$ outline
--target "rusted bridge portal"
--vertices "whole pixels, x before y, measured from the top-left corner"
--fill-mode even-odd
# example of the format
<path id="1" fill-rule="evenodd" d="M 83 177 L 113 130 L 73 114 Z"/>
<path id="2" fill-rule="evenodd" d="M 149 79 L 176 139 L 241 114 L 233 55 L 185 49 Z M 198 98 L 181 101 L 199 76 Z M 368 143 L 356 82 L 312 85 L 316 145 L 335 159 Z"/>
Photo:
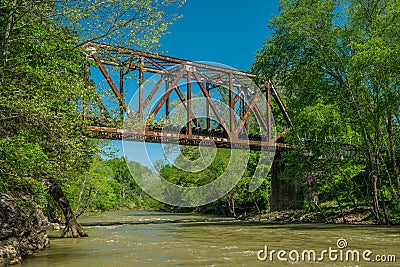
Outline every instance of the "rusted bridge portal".
<path id="1" fill-rule="evenodd" d="M 254 75 L 222 66 L 190 61 L 97 43 L 87 43 L 85 47 L 90 68 L 94 80 L 104 80 L 104 89 L 102 93 L 96 92 L 96 103 L 84 103 L 84 119 L 92 122 L 89 128 L 98 138 L 153 142 L 177 142 L 183 145 L 214 144 L 218 147 L 239 148 L 262 149 L 267 150 L 286 146 L 276 141 L 287 132 L 288 128 L 279 133 L 275 133 L 270 105 L 272 97 L 290 126 L 290 119 L 277 92 L 269 81 L 260 86 L 253 84 Z"/>

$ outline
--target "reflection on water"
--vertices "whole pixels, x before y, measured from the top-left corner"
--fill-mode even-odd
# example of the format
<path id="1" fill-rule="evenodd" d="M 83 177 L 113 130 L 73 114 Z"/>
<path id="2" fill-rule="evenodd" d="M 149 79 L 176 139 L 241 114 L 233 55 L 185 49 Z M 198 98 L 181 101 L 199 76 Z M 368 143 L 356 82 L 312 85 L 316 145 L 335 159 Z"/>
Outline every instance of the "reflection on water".
<path id="1" fill-rule="evenodd" d="M 89 234 L 90 238 L 68 239 L 51 238 L 51 248 L 40 252 L 23 261 L 23 266 L 82 266 L 86 267 L 95 266 L 151 266 L 400 266 L 400 227 L 357 226 L 313 224 L 266 224 L 239 222 L 224 218 L 189 214 L 176 214 L 136 211 L 106 212 L 100 215 L 84 217 L 80 220 Z M 378 255 L 395 255 L 397 262 L 388 263 L 363 261 L 361 256 L 360 262 L 346 262 L 345 258 L 340 262 L 337 240 L 342 238 L 347 241 L 347 247 L 342 250 L 344 254 L 348 250 L 357 250 L 361 253 L 366 250 L 374 252 L 368 257 L 372 260 Z M 289 258 L 296 258 L 292 250 L 299 251 L 301 257 L 302 250 L 316 250 L 318 259 L 322 250 L 328 250 L 330 246 L 332 250 L 337 250 L 338 261 L 329 260 L 327 253 L 322 262 L 292 262 Z M 266 261 L 258 261 L 257 252 L 264 249 L 267 244 L 269 257 L 271 250 L 277 250 L 273 255 L 273 261 L 268 257 Z M 285 250 L 286 254 L 281 257 L 289 261 L 278 261 L 277 254 L 278 250 Z"/>

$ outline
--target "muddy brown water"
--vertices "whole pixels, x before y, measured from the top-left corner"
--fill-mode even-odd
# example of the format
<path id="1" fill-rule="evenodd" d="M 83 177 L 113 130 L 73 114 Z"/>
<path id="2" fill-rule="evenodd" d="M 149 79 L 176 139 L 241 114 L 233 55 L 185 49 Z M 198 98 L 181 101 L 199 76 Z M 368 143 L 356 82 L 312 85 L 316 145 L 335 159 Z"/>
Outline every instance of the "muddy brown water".
<path id="1" fill-rule="evenodd" d="M 75 239 L 68 238 L 62 239 L 57 238 L 58 232 L 51 233 L 51 247 L 24 260 L 22 266 L 32 267 L 41 266 L 75 266 L 79 267 L 104 266 L 266 266 L 388 266 L 400 266 L 400 227 L 359 226 L 316 224 L 272 224 L 241 222 L 227 218 L 203 215 L 165 213 L 138 211 L 115 211 L 79 218 L 91 237 Z"/>

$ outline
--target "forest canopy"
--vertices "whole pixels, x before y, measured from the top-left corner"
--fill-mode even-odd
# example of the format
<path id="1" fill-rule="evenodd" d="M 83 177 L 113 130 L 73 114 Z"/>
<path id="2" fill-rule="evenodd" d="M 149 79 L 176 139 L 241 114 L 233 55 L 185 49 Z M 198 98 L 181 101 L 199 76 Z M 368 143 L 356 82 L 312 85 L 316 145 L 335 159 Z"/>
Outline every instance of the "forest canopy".
<path id="1" fill-rule="evenodd" d="M 95 140 L 91 139 L 82 119 L 81 103 L 94 98 L 94 89 L 85 82 L 88 72 L 82 47 L 88 41 L 104 41 L 133 48 L 151 50 L 158 46 L 160 36 L 166 33 L 168 26 L 180 16 L 165 12 L 165 8 L 169 6 L 179 7 L 184 1 L 172 0 L 156 1 L 150 0 L 134 1 L 130 0 L 112 1 L 51 1 L 1 0 L 0 5 L 0 184 L 1 193 L 9 194 L 25 203 L 35 203 L 45 205 L 58 204 L 64 215 L 67 227 L 63 234 L 70 228 L 74 237 L 86 235 L 77 222 L 68 199 L 64 194 L 68 187 L 79 181 L 82 174 L 93 169 L 99 154 L 100 147 Z"/>
<path id="2" fill-rule="evenodd" d="M 273 32 L 257 55 L 252 70 L 261 77 L 270 77 L 284 95 L 295 128 L 286 136 L 285 142 L 299 144 L 295 150 L 286 152 L 287 165 L 286 174 L 287 179 L 311 186 L 311 191 L 327 199 L 334 199 L 339 203 L 346 202 L 372 207 L 373 215 L 378 222 L 389 223 L 390 218 L 398 216 L 400 211 L 399 198 L 400 181 L 399 174 L 399 154 L 400 78 L 398 68 L 400 64 L 400 47 L 399 42 L 400 32 L 400 8 L 399 1 L 378 0 L 368 1 L 359 0 L 345 1 L 282 0 L 280 6 L 280 15 L 274 17 L 269 26 Z"/>

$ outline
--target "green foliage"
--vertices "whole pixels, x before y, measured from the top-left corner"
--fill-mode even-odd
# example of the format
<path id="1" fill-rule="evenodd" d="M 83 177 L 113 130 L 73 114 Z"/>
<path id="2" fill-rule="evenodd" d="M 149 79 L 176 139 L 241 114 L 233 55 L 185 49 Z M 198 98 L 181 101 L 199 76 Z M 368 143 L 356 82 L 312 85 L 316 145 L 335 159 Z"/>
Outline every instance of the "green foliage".
<path id="1" fill-rule="evenodd" d="M 104 163 L 111 168 L 113 172 L 113 179 L 117 181 L 120 189 L 119 194 L 119 206 L 142 208 L 152 208 L 156 206 L 158 202 L 151 200 L 149 196 L 138 186 L 135 179 L 140 179 L 144 174 L 151 172 L 148 168 L 143 166 L 136 162 L 128 161 L 124 158 L 117 158 L 108 160 Z"/>
<path id="2" fill-rule="evenodd" d="M 170 182 L 180 186 L 189 187 L 195 187 L 207 184 L 213 181 L 222 174 L 225 170 L 229 160 L 230 156 L 230 150 L 224 149 L 217 149 L 216 155 L 214 160 L 211 165 L 206 168 L 202 171 L 196 172 L 194 168 L 201 170 L 202 168 L 197 164 L 193 166 L 192 162 L 200 158 L 200 153 L 198 147 L 194 147 L 184 146 L 181 153 L 175 161 L 180 163 L 184 162 L 183 164 L 179 164 L 181 169 L 179 169 L 176 167 L 167 165 L 163 167 L 160 171 L 160 175 Z M 202 159 L 202 162 L 207 162 L 207 159 Z M 192 171 L 182 171 L 186 169 Z"/>
<path id="3" fill-rule="evenodd" d="M 75 39 L 66 28 L 55 28 L 53 23 L 44 19 L 39 20 L 36 14 L 32 12 L 17 20 L 12 36 L 15 39 L 12 46 L 3 51 L 2 58 L 3 65 L 0 70 L 1 86 L 0 105 L 2 129 L 1 137 L 13 136 L 23 129 L 25 135 L 28 140 L 40 146 L 53 166 L 52 171 L 66 170 L 73 169 L 84 159 L 86 154 L 90 154 L 93 147 L 85 136 L 79 117 L 79 111 L 77 105 L 78 99 L 88 96 L 83 79 L 84 70 L 81 55 L 78 51 L 68 51 L 72 44 L 64 43 L 63 39 Z M 47 54 L 53 50 L 64 50 L 68 50 L 54 54 Z M 2 29 L 7 28 L 2 19 L 0 23 Z"/>
<path id="4" fill-rule="evenodd" d="M 313 190 L 326 200 L 334 199 L 339 203 L 344 199 L 354 198 L 364 203 L 370 203 L 377 221 L 389 223 L 387 206 L 392 207 L 398 206 L 397 192 L 400 186 L 398 164 L 399 144 L 399 112 L 400 96 L 398 72 L 400 48 L 398 42 L 393 41 L 398 39 L 399 10 L 399 1 L 376 0 L 372 1 L 338 1 L 334 0 L 318 1 L 283 0 L 280 6 L 280 16 L 275 16 L 270 25 L 274 35 L 266 41 L 262 50 L 258 51 L 253 70 L 261 77 L 271 77 L 284 91 L 287 107 L 296 128 L 286 136 L 286 141 L 299 146 L 286 155 L 289 167 L 286 172 L 289 180 L 310 186 L 308 178 L 319 180 L 313 183 Z M 362 168 L 366 174 L 361 182 L 354 177 L 360 177 Z"/>
<path id="5" fill-rule="evenodd" d="M 195 171 L 194 170 L 192 164 L 201 157 L 207 156 L 206 153 L 201 154 L 198 147 L 183 146 L 180 154 L 175 161 L 175 166 L 166 165 L 161 168 L 160 173 L 166 180 L 177 185 L 188 187 L 198 187 L 213 182 L 225 172 L 240 173 L 235 167 L 241 165 L 233 163 L 227 171 L 227 167 L 230 160 L 232 160 L 231 155 L 232 151 L 229 149 L 222 149 L 218 148 L 214 157 L 213 157 L 210 165 Z M 243 176 L 230 192 L 218 200 L 207 205 L 195 208 L 195 210 L 208 213 L 216 213 L 230 215 L 236 215 L 256 212 L 269 211 L 269 179 L 265 179 L 261 186 L 255 192 L 249 192 L 248 188 L 259 160 L 259 154 L 256 152 L 251 152 L 248 164 Z M 232 153 L 238 153 L 235 149 Z M 207 163 L 207 159 L 202 159 Z M 196 163 L 196 167 L 201 166 Z M 185 169 L 192 171 L 184 171 Z"/>
<path id="6" fill-rule="evenodd" d="M 113 166 L 108 166 L 96 158 L 99 148 L 86 129 L 82 119 L 81 104 L 94 98 L 94 88 L 85 84 L 87 74 L 85 56 L 81 48 L 84 43 L 91 41 L 107 41 L 116 45 L 124 45 L 148 50 L 157 47 L 160 36 L 166 32 L 167 27 L 180 16 L 164 13 L 165 7 L 175 5 L 180 6 L 184 1 L 167 0 L 159 1 L 148 0 L 144 1 L 30 1 L 0 0 L 0 190 L 11 194 L 21 199 L 31 199 L 41 204 L 46 203 L 46 180 L 50 177 L 62 185 L 77 210 L 90 209 L 104 210 L 117 207 L 126 199 L 120 196 L 121 192 L 137 190 L 129 179 L 123 181 L 120 174 L 113 175 Z"/>
<path id="7" fill-rule="evenodd" d="M 11 194 L 20 198 L 24 197 L 27 201 L 31 195 L 31 200 L 44 205 L 46 201 L 46 194 L 45 187 L 41 180 L 41 176 L 44 169 L 46 169 L 46 165 L 48 161 L 47 157 L 39 146 L 36 144 L 29 143 L 21 133 L 13 137 L 5 138 L 0 140 L 0 175 L 1 179 L 0 184 L 0 189 L 2 193 Z"/>
<path id="8" fill-rule="evenodd" d="M 78 33 L 83 40 L 94 40 L 144 50 L 150 50 L 159 46 L 159 39 L 165 33 L 172 22 L 182 17 L 176 14 L 171 14 L 165 11 L 168 7 L 171 11 L 184 4 L 185 0 L 143 0 L 139 1 L 129 0 L 117 0 L 108 1 L 90 0 L 80 1 L 60 1 L 60 5 L 56 5 L 55 14 L 61 25 L 67 24 L 73 30 Z"/>
<path id="9" fill-rule="evenodd" d="M 2 67 L 28 61 L 45 62 L 47 57 L 56 56 L 67 49 L 75 50 L 85 43 L 92 41 L 105 42 L 110 44 L 145 50 L 151 50 L 159 46 L 159 41 L 162 35 L 166 34 L 169 26 L 182 16 L 171 13 L 177 8 L 184 4 L 185 0 L 146 0 L 136 1 L 132 0 L 104 1 L 95 0 L 61 1 L 27 1 L 1 0 L 0 5 L 0 48 L 2 56 Z M 14 53 L 14 49 L 20 49 L 22 53 Z M 55 41 L 60 45 L 54 45 Z M 166 12 L 167 8 L 171 12 Z"/>
<path id="10" fill-rule="evenodd" d="M 104 211 L 107 210 L 116 209 L 118 205 L 120 186 L 113 176 L 113 171 L 110 167 L 106 166 L 101 159 L 94 159 L 88 170 L 74 179 L 72 179 L 64 185 L 64 191 L 71 203 L 73 209 L 79 212 L 86 210 L 92 210 L 90 211 L 100 210 Z"/>
<path id="11" fill-rule="evenodd" d="M 143 166 L 136 162 L 126 161 L 125 158 L 119 158 L 107 159 L 95 158 L 91 164 L 88 170 L 82 173 L 76 173 L 74 179 L 70 179 L 63 184 L 63 189 L 69 200 L 74 211 L 78 214 L 87 211 L 103 211 L 124 208 L 149 209 L 169 209 L 168 206 L 157 201 L 148 196 L 137 184 L 135 180 L 151 172 L 148 168 Z"/>

